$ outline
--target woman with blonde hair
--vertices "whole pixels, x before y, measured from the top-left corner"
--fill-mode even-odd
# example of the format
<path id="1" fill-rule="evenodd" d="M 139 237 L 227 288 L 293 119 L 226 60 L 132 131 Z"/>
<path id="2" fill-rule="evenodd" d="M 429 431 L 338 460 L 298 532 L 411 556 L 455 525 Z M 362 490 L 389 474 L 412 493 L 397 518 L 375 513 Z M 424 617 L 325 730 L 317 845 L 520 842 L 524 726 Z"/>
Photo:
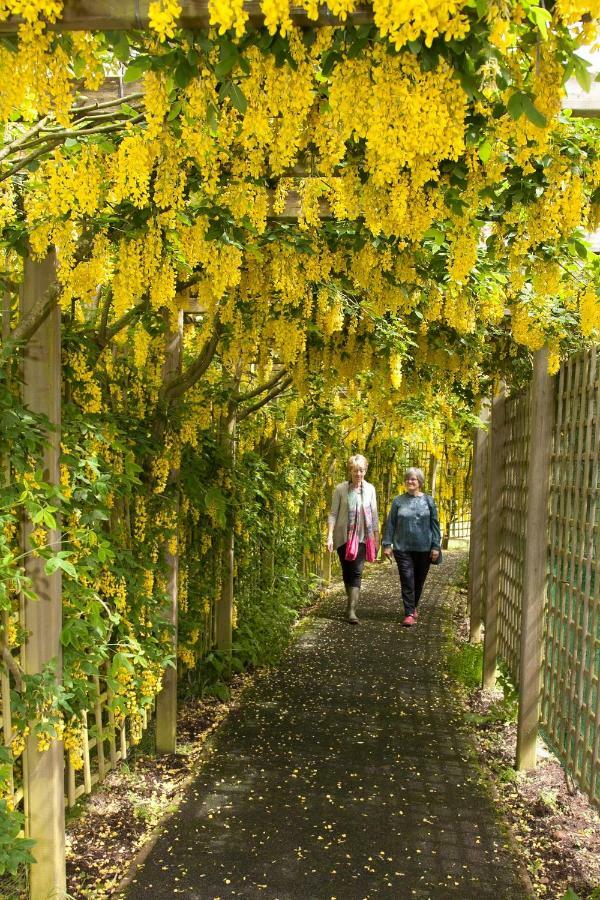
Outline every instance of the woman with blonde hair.
<path id="1" fill-rule="evenodd" d="M 359 624 L 356 612 L 360 597 L 362 573 L 365 561 L 374 561 L 377 555 L 379 542 L 379 523 L 375 487 L 364 479 L 369 465 L 364 456 L 358 454 L 350 457 L 348 464 L 349 478 L 334 488 L 331 509 L 328 521 L 327 550 L 331 552 L 336 549 L 339 555 L 347 597 L 347 617 L 350 624 Z"/>

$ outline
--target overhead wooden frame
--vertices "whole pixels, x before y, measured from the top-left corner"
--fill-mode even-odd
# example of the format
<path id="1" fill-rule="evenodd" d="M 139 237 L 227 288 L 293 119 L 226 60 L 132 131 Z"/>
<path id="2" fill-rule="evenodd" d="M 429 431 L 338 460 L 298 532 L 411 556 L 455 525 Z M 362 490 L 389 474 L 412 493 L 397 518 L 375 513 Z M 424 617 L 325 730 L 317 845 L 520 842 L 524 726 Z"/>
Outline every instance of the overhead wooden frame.
<path id="1" fill-rule="evenodd" d="M 62 31 L 114 31 L 138 29 L 146 29 L 149 24 L 149 0 L 65 0 L 64 9 L 60 19 L 57 23 L 48 25 L 49 30 Z M 186 28 L 207 28 L 210 24 L 209 19 L 208 0 L 181 0 L 182 11 L 179 20 L 179 26 Z M 316 20 L 309 18 L 305 9 L 297 5 L 290 6 L 290 19 L 296 26 L 322 26 L 343 24 L 339 16 L 334 16 L 325 4 L 319 8 L 319 14 Z M 346 21 L 355 24 L 367 24 L 373 22 L 373 12 L 371 7 L 366 4 L 361 4 L 354 13 L 349 14 Z M 249 17 L 249 22 L 254 25 L 262 25 L 265 17 L 257 0 L 246 0 L 244 8 Z M 22 20 L 18 17 L 13 16 L 5 21 L 0 21 L 0 33 L 14 33 Z"/>

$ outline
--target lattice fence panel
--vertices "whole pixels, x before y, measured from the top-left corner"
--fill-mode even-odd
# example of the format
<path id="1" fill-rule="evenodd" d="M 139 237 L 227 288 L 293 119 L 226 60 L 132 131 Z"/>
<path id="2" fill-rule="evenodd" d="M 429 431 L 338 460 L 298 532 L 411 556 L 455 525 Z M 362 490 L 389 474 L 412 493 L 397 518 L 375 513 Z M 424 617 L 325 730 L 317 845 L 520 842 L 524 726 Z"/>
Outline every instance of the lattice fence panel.
<path id="1" fill-rule="evenodd" d="M 95 785 L 103 781 L 108 772 L 127 758 L 129 750 L 128 732 L 131 732 L 131 722 L 128 716 L 120 725 L 116 724 L 109 690 L 99 678 L 94 678 L 95 703 L 93 708 L 84 714 L 82 725 L 82 751 L 81 764 L 75 768 L 66 752 L 65 793 L 65 803 L 71 808 L 83 794 L 89 794 Z M 15 687 L 11 675 L 4 669 L 0 674 L 0 743 L 12 749 L 16 756 L 6 795 L 16 809 L 23 805 L 20 749 L 21 743 L 12 726 L 11 701 L 11 687 Z M 141 709 L 141 718 L 135 723 L 139 736 L 147 727 L 153 714 L 153 708 Z M 16 736 L 16 746 L 12 741 Z"/>
<path id="2" fill-rule="evenodd" d="M 600 362 L 597 348 L 576 355 L 560 368 L 551 488 L 551 515 L 548 596 L 545 622 L 542 697 L 542 725 L 546 737 L 573 778 L 596 805 L 600 806 L 600 431 Z"/>
<path id="3" fill-rule="evenodd" d="M 472 454 L 469 450 L 461 459 L 449 459 L 447 453 L 443 454 L 438 464 L 436 498 L 443 530 L 449 538 L 463 539 L 468 540 L 470 536 L 471 520 Z"/>
<path id="4" fill-rule="evenodd" d="M 506 663 L 514 683 L 518 685 L 520 660 L 521 613 L 523 586 L 523 570 L 525 539 L 527 471 L 529 440 L 529 395 L 525 393 L 506 398 L 505 450 L 505 471 L 504 478 L 501 547 L 500 558 L 498 648 L 499 655 Z"/>
<path id="5" fill-rule="evenodd" d="M 128 757 L 132 735 L 135 729 L 138 740 L 148 726 L 153 714 L 153 705 L 142 709 L 134 724 L 131 717 L 126 717 L 121 724 L 116 723 L 111 701 L 111 691 L 99 677 L 95 677 L 93 694 L 95 699 L 93 708 L 84 713 L 82 724 L 82 766 L 77 768 L 73 766 L 68 753 L 66 760 L 66 802 L 71 808 L 83 794 L 89 794 L 95 785 L 102 782 L 108 773 Z"/>

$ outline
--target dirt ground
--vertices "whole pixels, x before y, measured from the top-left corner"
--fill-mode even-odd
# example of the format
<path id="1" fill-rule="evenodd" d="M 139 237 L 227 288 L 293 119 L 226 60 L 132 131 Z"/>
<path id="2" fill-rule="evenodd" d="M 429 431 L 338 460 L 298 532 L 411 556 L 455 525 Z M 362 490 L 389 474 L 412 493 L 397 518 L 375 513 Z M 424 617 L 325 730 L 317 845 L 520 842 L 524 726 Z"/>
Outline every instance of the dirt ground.
<path id="1" fill-rule="evenodd" d="M 513 835 L 520 848 L 531 879 L 535 896 L 544 900 L 560 900 L 567 895 L 570 900 L 600 900 L 600 813 L 592 807 L 586 796 L 571 783 L 557 759 L 540 740 L 537 768 L 527 773 L 518 773 L 514 768 L 516 749 L 516 726 L 514 722 L 488 721 L 490 711 L 502 696 L 502 691 L 488 692 L 477 690 L 464 698 L 469 712 L 467 719 L 471 737 L 484 769 L 488 773 Z M 468 642 L 469 626 L 465 613 L 467 596 L 462 592 L 462 601 L 455 610 L 454 629 L 456 641 Z"/>

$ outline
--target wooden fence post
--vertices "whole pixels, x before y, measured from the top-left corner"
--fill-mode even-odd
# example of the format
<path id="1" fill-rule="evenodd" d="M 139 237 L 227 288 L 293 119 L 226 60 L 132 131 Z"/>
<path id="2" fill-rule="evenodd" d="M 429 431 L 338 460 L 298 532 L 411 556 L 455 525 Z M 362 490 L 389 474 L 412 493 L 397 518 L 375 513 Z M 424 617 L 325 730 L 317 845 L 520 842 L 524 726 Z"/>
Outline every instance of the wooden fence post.
<path id="1" fill-rule="evenodd" d="M 489 689 L 495 686 L 498 636 L 498 605 L 502 516 L 502 494 L 504 478 L 505 391 L 503 384 L 493 400 L 492 405 L 489 445 L 487 547 L 486 582 L 486 599 L 484 617 L 484 628 L 483 688 Z"/>
<path id="2" fill-rule="evenodd" d="M 517 731 L 516 766 L 519 770 L 533 768 L 536 764 L 536 747 L 538 731 L 542 657 L 542 635 L 543 615 L 547 581 L 547 564 L 550 480 L 555 399 L 555 379 L 548 374 L 549 348 L 545 347 L 535 352 L 530 399 L 529 429 L 530 435 L 527 480 L 525 554 L 524 559 L 520 659 L 519 700 Z"/>
<path id="3" fill-rule="evenodd" d="M 222 580 L 221 591 L 216 610 L 216 648 L 230 654 L 232 647 L 234 593 L 235 551 L 235 537 L 233 516 L 228 512 L 227 519 L 227 532 L 224 544 L 223 553 Z M 222 436 L 225 443 L 225 454 L 231 465 L 235 465 L 235 449 L 237 433 L 237 408 L 233 402 L 229 408 L 224 431 Z"/>
<path id="4" fill-rule="evenodd" d="M 428 478 L 429 492 L 431 496 L 435 496 L 437 484 L 437 478 L 439 461 L 437 457 L 431 453 L 428 470 Z"/>
<path id="5" fill-rule="evenodd" d="M 174 658 L 174 665 L 166 668 L 163 674 L 161 690 L 156 699 L 156 730 L 155 745 L 157 754 L 165 754 L 176 753 L 177 721 L 177 671 L 178 625 L 178 592 L 179 552 L 178 539 L 180 506 L 178 496 L 175 502 L 176 508 L 177 546 L 174 553 L 167 547 L 165 551 L 165 560 L 167 568 L 167 588 L 168 600 L 167 619 L 172 630 L 172 651 Z M 179 312 L 177 330 L 168 337 L 163 375 L 165 380 L 181 371 L 183 332 L 183 312 Z M 170 478 L 178 478 L 178 472 L 172 470 Z"/>
<path id="6" fill-rule="evenodd" d="M 66 892 L 64 821 L 64 755 L 62 742 L 55 741 L 47 751 L 37 751 L 35 734 L 27 738 L 23 762 L 23 779 L 26 835 L 36 841 L 33 851 L 36 861 L 31 867 L 29 888 L 31 900 L 65 897 Z M 50 485 L 59 485 L 60 428 L 61 416 L 61 363 L 60 308 L 57 304 L 26 344 L 23 355 L 23 401 L 32 411 L 46 416 L 55 429 L 49 433 L 43 461 L 44 479 Z M 61 629 L 62 625 L 62 598 L 60 570 L 49 576 L 45 574 L 44 560 L 28 552 L 33 523 L 24 521 L 23 532 L 25 573 L 31 579 L 33 590 L 38 599 L 32 601 L 23 595 L 21 606 L 21 621 L 27 636 L 22 648 L 22 664 L 26 674 L 38 674 L 53 660 L 57 679 L 62 679 Z M 40 263 L 26 258 L 21 300 L 21 316 L 25 316 L 40 296 L 47 293 L 55 284 L 55 267 L 53 254 Z M 60 549 L 60 528 L 48 529 L 47 542 L 55 552 Z"/>
<path id="7" fill-rule="evenodd" d="M 474 432 L 473 452 L 472 502 L 469 555 L 469 598 L 470 620 L 470 642 L 480 642 L 484 610 L 483 596 L 484 587 L 484 530 L 486 526 L 486 516 L 488 473 L 488 450 L 489 432 L 487 428 L 476 428 Z M 489 400 L 481 405 L 480 418 L 483 424 L 489 424 L 490 417 Z"/>

